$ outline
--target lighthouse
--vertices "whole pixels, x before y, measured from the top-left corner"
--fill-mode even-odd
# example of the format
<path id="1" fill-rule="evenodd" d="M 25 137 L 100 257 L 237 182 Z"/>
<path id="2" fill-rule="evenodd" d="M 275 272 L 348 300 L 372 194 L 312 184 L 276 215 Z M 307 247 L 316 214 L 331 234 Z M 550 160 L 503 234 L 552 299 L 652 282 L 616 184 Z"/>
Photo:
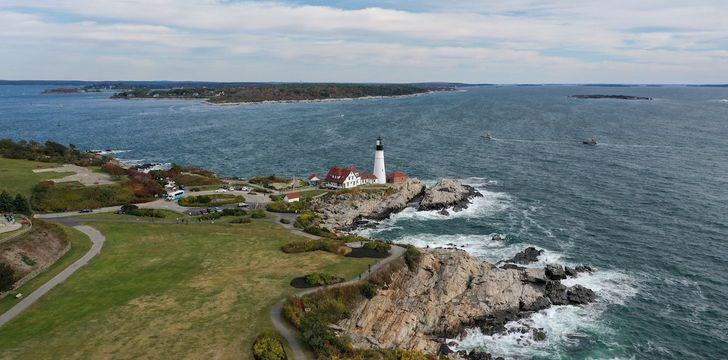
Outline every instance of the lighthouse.
<path id="1" fill-rule="evenodd" d="M 375 157 L 374 162 L 373 175 L 377 178 L 376 183 L 381 184 L 386 184 L 386 177 L 384 159 L 383 141 L 381 137 L 376 140 L 376 144 Z"/>

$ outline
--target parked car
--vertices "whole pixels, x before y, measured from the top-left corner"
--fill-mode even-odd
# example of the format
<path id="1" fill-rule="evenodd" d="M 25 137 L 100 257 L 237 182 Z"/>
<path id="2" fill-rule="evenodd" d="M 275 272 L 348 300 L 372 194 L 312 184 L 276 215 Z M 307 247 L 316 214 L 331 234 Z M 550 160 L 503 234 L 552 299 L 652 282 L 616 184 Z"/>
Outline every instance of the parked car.
<path id="1" fill-rule="evenodd" d="M 251 188 L 246 186 L 243 187 L 242 186 L 240 190 L 244 192 L 250 192 L 251 190 Z"/>
<path id="2" fill-rule="evenodd" d="M 249 205 L 247 203 L 243 202 L 240 203 L 239 204 L 238 202 L 237 207 L 242 208 L 247 208 Z"/>
<path id="3" fill-rule="evenodd" d="M 224 188 L 219 188 L 221 189 L 217 189 L 216 192 L 219 193 L 224 193 L 228 191 L 228 190 Z"/>
<path id="4" fill-rule="evenodd" d="M 94 210 L 87 208 L 83 209 L 82 209 L 78 212 L 81 213 L 90 213 Z"/>

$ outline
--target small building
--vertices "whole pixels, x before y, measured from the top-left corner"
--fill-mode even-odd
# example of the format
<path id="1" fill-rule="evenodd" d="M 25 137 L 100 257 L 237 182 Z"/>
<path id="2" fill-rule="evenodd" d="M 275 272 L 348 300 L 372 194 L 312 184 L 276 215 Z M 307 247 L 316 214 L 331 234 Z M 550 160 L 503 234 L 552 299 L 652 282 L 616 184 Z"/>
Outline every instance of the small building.
<path id="1" fill-rule="evenodd" d="M 312 174 L 308 176 L 307 180 L 310 186 L 319 186 L 321 182 L 321 180 L 316 174 Z"/>
<path id="2" fill-rule="evenodd" d="M 284 196 L 283 199 L 286 203 L 298 202 L 300 199 L 300 194 L 297 192 L 291 192 L 293 193 L 289 193 Z"/>
<path id="3" fill-rule="evenodd" d="M 408 178 L 406 174 L 402 172 L 397 171 L 386 175 L 388 176 L 387 177 L 387 183 L 395 183 L 393 184 L 401 183 L 405 182 Z"/>

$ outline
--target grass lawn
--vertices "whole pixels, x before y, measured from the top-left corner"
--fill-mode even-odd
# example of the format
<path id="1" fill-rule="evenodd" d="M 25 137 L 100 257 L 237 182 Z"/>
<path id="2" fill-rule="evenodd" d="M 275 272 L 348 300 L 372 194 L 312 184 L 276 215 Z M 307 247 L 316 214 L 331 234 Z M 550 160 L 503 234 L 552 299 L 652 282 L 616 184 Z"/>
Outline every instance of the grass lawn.
<path id="1" fill-rule="evenodd" d="M 305 199 L 310 198 L 329 192 L 329 190 L 317 189 L 315 190 L 309 190 L 300 192 L 300 196 Z"/>
<path id="2" fill-rule="evenodd" d="M 46 180 L 60 178 L 74 174 L 70 172 L 56 172 L 32 173 L 32 169 L 52 168 L 60 166 L 60 164 L 39 162 L 26 160 L 10 159 L 0 157 L 0 191 L 5 190 L 12 194 L 20 193 L 29 198 L 33 186 L 40 182 Z"/>
<path id="3" fill-rule="evenodd" d="M 91 246 L 91 241 L 86 235 L 70 227 L 59 225 L 68 236 L 68 238 L 71 242 L 71 248 L 61 258 L 42 273 L 38 275 L 33 279 L 11 293 L 13 294 L 21 293 L 26 296 L 59 273 L 87 252 Z M 16 299 L 12 294 L 0 300 L 0 313 L 3 313 L 20 301 L 20 299 Z"/>
<path id="4" fill-rule="evenodd" d="M 250 359 L 252 342 L 259 332 L 273 329 L 269 317 L 270 308 L 280 299 L 297 291 L 288 284 L 295 277 L 314 272 L 324 272 L 345 278 L 352 278 L 366 269 L 372 259 L 353 259 L 322 252 L 284 254 L 279 249 L 284 243 L 301 238 L 272 223 L 258 222 L 242 225 L 209 224 L 179 225 L 108 223 L 89 223 L 106 235 L 107 241 L 100 254 L 68 280 L 54 289 L 27 311 L 0 329 L 0 352 L 2 358 L 33 359 L 143 358 L 148 359 L 206 358 L 225 359 Z"/>

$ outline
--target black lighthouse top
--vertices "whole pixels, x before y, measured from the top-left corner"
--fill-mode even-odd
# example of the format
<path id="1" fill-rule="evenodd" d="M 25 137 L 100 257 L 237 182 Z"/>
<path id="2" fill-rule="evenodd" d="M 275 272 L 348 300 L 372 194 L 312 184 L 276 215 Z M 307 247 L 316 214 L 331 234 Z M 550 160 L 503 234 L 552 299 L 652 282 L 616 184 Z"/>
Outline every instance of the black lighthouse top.
<path id="1" fill-rule="evenodd" d="M 376 149 L 377 151 L 382 150 L 383 152 L 383 141 L 381 137 L 381 136 L 377 138 L 376 145 Z"/>

